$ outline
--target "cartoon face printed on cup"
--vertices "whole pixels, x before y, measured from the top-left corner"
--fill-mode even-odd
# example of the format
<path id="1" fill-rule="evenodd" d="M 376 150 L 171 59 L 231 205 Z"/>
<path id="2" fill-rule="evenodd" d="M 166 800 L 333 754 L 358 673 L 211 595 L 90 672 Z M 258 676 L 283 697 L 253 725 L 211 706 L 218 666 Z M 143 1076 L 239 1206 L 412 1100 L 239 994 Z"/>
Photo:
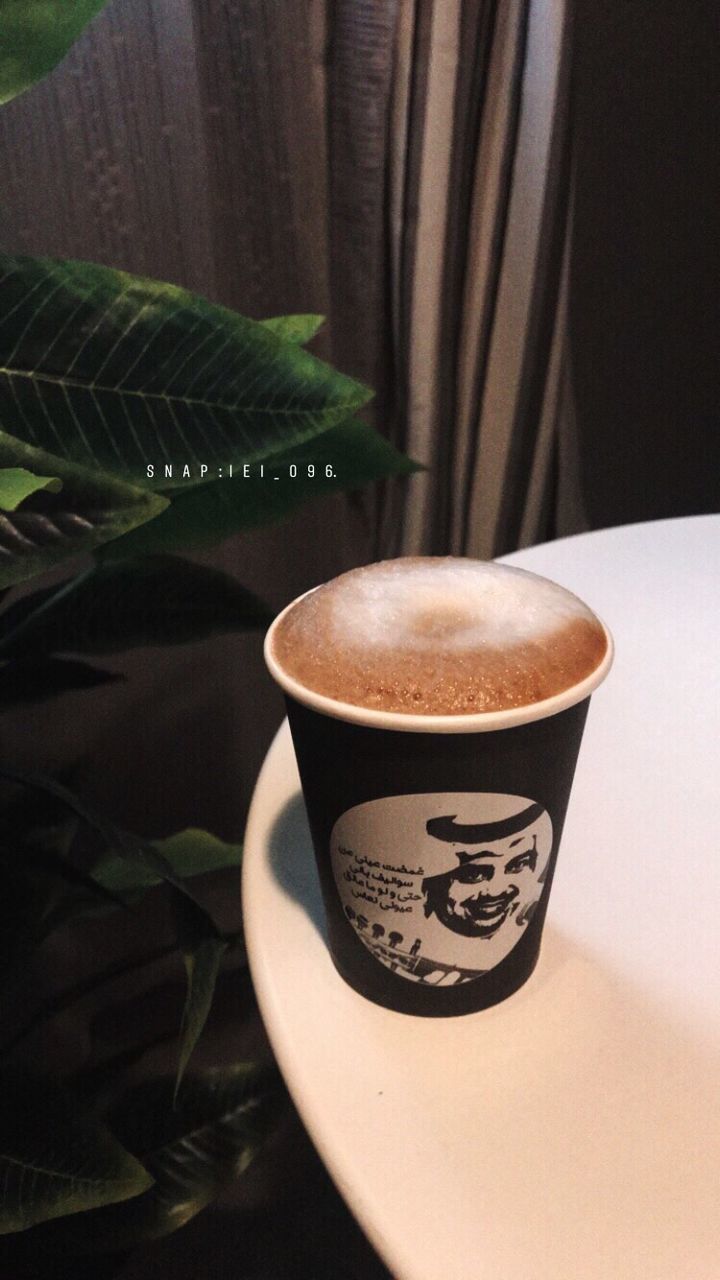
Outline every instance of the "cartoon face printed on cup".
<path id="1" fill-rule="evenodd" d="M 532 799 L 497 793 L 445 793 L 390 797 L 361 804 L 341 815 L 331 835 L 332 866 L 347 920 L 378 960 L 406 979 L 446 986 L 468 981 L 495 967 L 516 945 L 532 917 L 542 893 L 552 847 L 553 829 L 549 813 Z"/>

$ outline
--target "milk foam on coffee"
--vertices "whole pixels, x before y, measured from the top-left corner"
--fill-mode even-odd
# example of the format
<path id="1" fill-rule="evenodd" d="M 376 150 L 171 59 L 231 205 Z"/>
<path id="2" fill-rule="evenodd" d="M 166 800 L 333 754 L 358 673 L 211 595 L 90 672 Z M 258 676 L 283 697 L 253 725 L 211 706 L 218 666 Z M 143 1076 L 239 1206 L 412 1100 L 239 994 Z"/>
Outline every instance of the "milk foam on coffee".
<path id="1" fill-rule="evenodd" d="M 461 715 L 528 705 L 555 695 L 584 679 L 599 665 L 607 649 L 606 635 L 596 616 L 574 595 L 544 578 L 505 565 L 459 558 L 410 557 L 374 564 L 346 573 L 299 600 L 280 621 L 273 636 L 272 654 L 285 672 L 311 691 L 361 707 L 424 715 Z"/>

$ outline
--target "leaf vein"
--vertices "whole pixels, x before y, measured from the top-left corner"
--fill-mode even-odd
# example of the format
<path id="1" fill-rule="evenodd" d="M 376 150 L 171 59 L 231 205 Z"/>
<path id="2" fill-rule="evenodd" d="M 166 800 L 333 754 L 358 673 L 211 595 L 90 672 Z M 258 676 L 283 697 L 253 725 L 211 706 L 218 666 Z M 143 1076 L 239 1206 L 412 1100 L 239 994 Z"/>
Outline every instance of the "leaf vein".
<path id="1" fill-rule="evenodd" d="M 235 403 L 209 402 L 197 397 L 185 397 L 181 394 L 171 395 L 161 392 L 145 392 L 138 389 L 104 386 L 93 382 L 92 387 L 87 383 L 79 379 L 67 379 L 57 376 L 30 370 L 12 370 L 0 365 L 0 375 L 4 374 L 9 378 L 27 378 L 84 391 L 97 390 L 129 397 L 137 397 L 142 400 L 165 400 L 172 399 L 190 405 L 199 405 L 207 408 L 235 412 L 243 412 L 274 417 L 278 415 L 297 417 L 307 416 L 317 420 L 318 413 L 348 415 L 359 403 L 358 397 L 349 394 L 320 409 L 308 410 L 293 406 L 281 408 L 269 408 L 265 405 Z"/>
<path id="2" fill-rule="evenodd" d="M 55 1178 L 75 1184 L 98 1186 L 116 1183 L 123 1184 L 124 1178 L 110 1178 L 99 1175 L 79 1175 L 75 1172 L 65 1172 L 60 1169 L 49 1169 L 9 1155 L 5 1153 L 0 1153 L 0 1161 L 9 1166 L 17 1167 L 55 1180 Z M 10 1169 L 7 1167 L 5 1187 L 7 1190 L 7 1180 L 10 1175 Z"/>
<path id="3" fill-rule="evenodd" d="M 112 298 L 107 307 L 101 312 L 91 330 L 89 330 L 68 367 L 67 373 L 69 374 L 76 365 L 92 339 L 98 331 L 103 321 L 117 305 L 130 292 L 130 286 L 126 286 L 119 294 Z"/>

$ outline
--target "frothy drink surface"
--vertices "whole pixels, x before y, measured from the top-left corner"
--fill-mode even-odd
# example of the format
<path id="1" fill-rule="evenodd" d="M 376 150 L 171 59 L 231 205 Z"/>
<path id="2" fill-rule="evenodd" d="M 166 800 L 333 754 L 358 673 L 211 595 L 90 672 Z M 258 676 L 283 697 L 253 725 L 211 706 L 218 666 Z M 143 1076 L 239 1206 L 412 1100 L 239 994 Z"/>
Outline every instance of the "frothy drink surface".
<path id="1" fill-rule="evenodd" d="M 554 583 L 521 570 L 488 562 L 450 558 L 409 557 L 367 566 L 342 575 L 298 601 L 279 623 L 273 636 L 272 654 L 285 672 L 307 688 L 335 700 L 362 707 L 423 715 L 459 715 L 524 706 L 557 694 L 591 674 L 603 659 L 607 645 L 604 630 L 594 614 L 577 597 Z"/>

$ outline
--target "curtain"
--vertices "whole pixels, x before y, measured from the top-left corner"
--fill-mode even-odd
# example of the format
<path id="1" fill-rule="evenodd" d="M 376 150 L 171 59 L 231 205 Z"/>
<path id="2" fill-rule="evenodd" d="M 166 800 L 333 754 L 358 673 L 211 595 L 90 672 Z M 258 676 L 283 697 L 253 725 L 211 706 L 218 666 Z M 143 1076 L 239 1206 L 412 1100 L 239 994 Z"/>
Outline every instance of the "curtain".
<path id="1" fill-rule="evenodd" d="M 393 130 L 407 142 L 394 148 L 390 200 L 395 272 L 394 336 L 399 380 L 406 393 L 398 400 L 395 430 L 406 449 L 430 468 L 414 481 L 410 501 L 387 518 L 389 536 L 399 550 L 490 556 L 555 535 L 560 428 L 568 402 L 569 376 L 564 328 L 569 197 L 568 71 L 569 27 L 564 0 L 450 1 L 429 7 L 406 0 L 401 9 Z"/>

